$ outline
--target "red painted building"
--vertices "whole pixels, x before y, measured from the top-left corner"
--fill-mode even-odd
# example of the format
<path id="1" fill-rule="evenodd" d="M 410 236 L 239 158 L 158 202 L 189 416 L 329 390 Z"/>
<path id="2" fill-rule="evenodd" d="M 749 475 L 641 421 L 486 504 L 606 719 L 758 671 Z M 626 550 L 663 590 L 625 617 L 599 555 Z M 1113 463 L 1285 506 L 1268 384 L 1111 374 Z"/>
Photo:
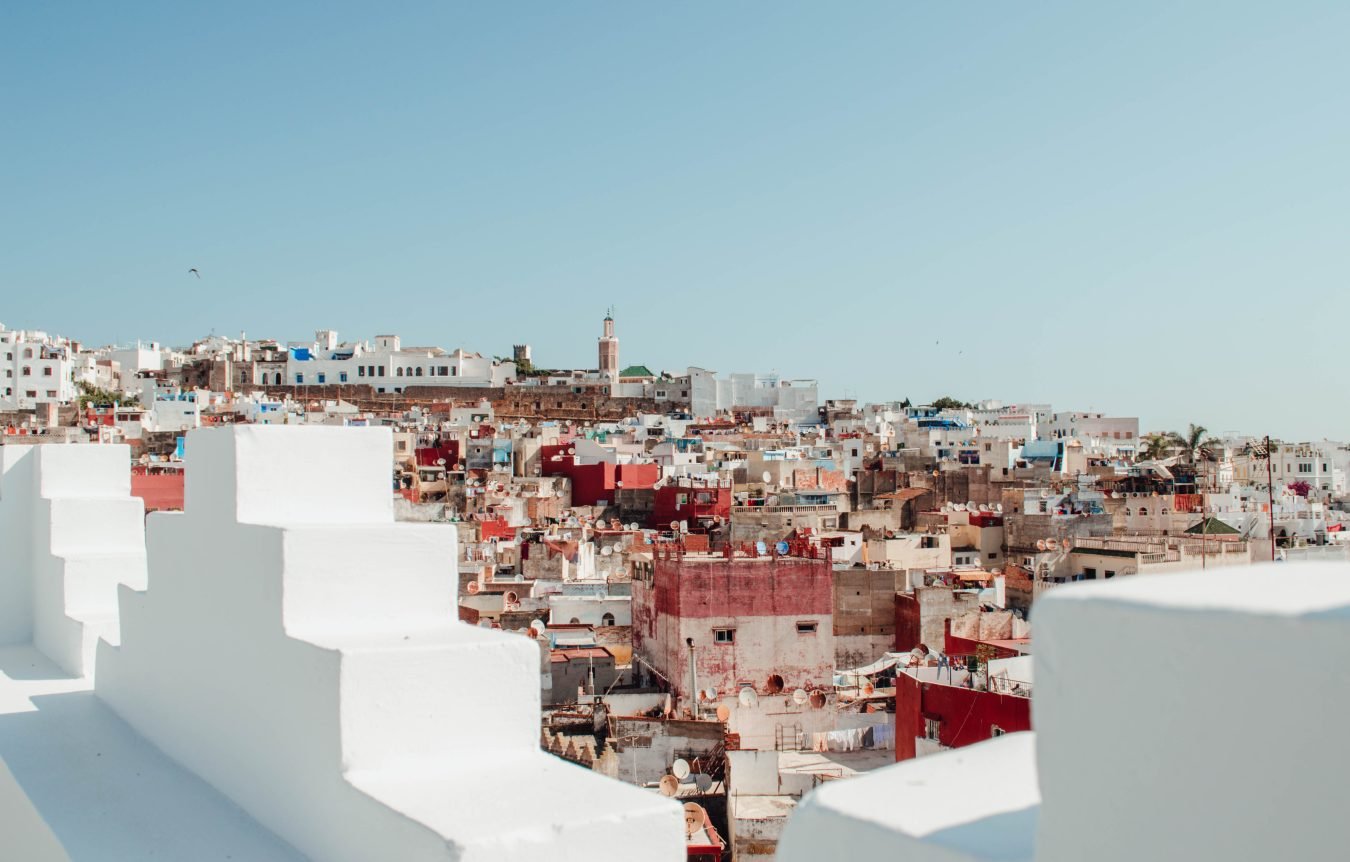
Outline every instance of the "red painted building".
<path id="1" fill-rule="evenodd" d="M 830 686 L 834 667 L 832 567 L 827 560 L 784 557 L 751 557 L 667 552 L 659 546 L 653 561 L 635 563 L 632 606 L 634 651 L 683 699 L 694 689 L 713 689 L 720 694 L 736 691 L 741 685 L 752 685 L 764 691 Z M 697 682 L 690 678 L 690 640 Z"/>
<path id="2" fill-rule="evenodd" d="M 1031 729 L 1031 697 L 976 690 L 942 682 L 924 682 L 902 671 L 896 675 L 896 761 L 915 758 L 919 739 L 929 739 L 945 747 L 956 748 L 986 740 L 998 735 Z"/>
<path id="3" fill-rule="evenodd" d="M 656 529 L 668 529 L 672 522 L 687 522 L 691 531 L 702 532 L 714 523 L 720 522 L 725 523 L 730 520 L 732 496 L 732 489 L 725 485 L 706 485 L 698 483 L 671 483 L 656 489 L 654 499 L 650 526 Z"/>
<path id="4" fill-rule="evenodd" d="M 146 467 L 134 466 L 131 473 L 131 494 L 143 499 L 146 512 L 159 511 L 181 511 L 184 507 L 185 483 L 185 473 L 181 470 L 149 472 Z"/>
<path id="5" fill-rule="evenodd" d="M 660 478 L 660 466 L 655 464 L 626 464 L 618 465 L 606 462 L 591 464 L 577 464 L 574 456 L 567 453 L 569 447 L 564 445 L 541 446 L 542 473 L 546 476 L 566 476 L 571 479 L 572 491 L 572 504 L 578 506 L 594 506 L 602 501 L 612 504 L 616 501 L 618 488 L 633 489 L 651 489 Z"/>
<path id="6" fill-rule="evenodd" d="M 458 469 L 461 461 L 459 441 L 454 440 L 442 441 L 439 446 L 427 447 L 420 447 L 416 449 L 416 462 L 418 466 L 443 466 L 449 471 Z"/>

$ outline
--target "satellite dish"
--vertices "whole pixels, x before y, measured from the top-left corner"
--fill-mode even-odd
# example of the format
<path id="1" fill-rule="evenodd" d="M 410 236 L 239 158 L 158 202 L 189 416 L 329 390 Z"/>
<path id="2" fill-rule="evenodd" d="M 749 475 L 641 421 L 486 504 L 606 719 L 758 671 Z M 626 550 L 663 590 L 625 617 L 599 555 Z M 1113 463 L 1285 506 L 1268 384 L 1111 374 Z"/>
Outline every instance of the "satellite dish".
<path id="1" fill-rule="evenodd" d="M 772 474 L 768 471 L 764 471 L 762 474 L 762 481 L 765 483 L 769 483 L 772 478 Z"/>
<path id="2" fill-rule="evenodd" d="M 1047 550 L 1047 542 L 1043 539 L 1038 539 L 1036 542 L 1036 547 L 1038 551 L 1043 551 Z"/>
<path id="3" fill-rule="evenodd" d="M 807 703 L 809 696 L 805 690 L 799 688 L 794 691 L 792 695 L 793 701 L 799 705 Z"/>
<path id="4" fill-rule="evenodd" d="M 751 708 L 757 706 L 758 702 L 758 696 L 754 689 L 748 686 L 740 688 L 738 696 L 738 702 L 741 707 Z"/>
<path id="5" fill-rule="evenodd" d="M 661 795 L 668 797 L 673 797 L 677 793 L 679 782 L 673 775 L 664 775 L 659 782 L 659 791 Z"/>
<path id="6" fill-rule="evenodd" d="M 871 696 L 875 691 L 875 685 L 869 681 L 863 684 L 861 688 L 861 692 L 863 696 Z"/>
<path id="7" fill-rule="evenodd" d="M 446 458 L 437 458 L 436 465 L 444 467 L 446 464 Z"/>
<path id="8" fill-rule="evenodd" d="M 690 775 L 690 767 L 688 762 L 682 758 L 678 758 L 673 762 L 671 770 L 672 774 L 677 780 L 682 781 Z"/>
<path id="9" fill-rule="evenodd" d="M 637 531 L 639 529 L 639 525 L 635 522 L 628 525 L 629 530 L 633 531 Z"/>
<path id="10" fill-rule="evenodd" d="M 708 688 L 703 691 L 704 700 L 711 702 L 717 700 L 718 694 L 717 690 L 714 688 Z"/>
<path id="11" fill-rule="evenodd" d="M 529 627 L 530 631 L 534 633 L 537 636 L 542 636 L 546 630 L 546 625 L 541 620 L 537 620 L 532 621 Z"/>
<path id="12" fill-rule="evenodd" d="M 995 504 L 995 511 L 1001 514 L 1003 511 L 1003 507 L 1001 503 L 997 503 L 999 504 Z"/>
<path id="13" fill-rule="evenodd" d="M 680 522 L 676 521 L 670 521 L 670 529 L 673 531 L 678 531 Z"/>
<path id="14" fill-rule="evenodd" d="M 1048 550 L 1053 550 L 1058 549 L 1059 545 L 1059 541 L 1054 538 L 1049 538 L 1045 543 Z"/>
<path id="15" fill-rule="evenodd" d="M 695 784 L 700 792 L 706 792 L 711 789 L 713 782 L 712 777 L 704 773 L 699 773 L 694 776 Z"/>
<path id="16" fill-rule="evenodd" d="M 810 698 L 810 704 L 813 709 L 820 709 L 824 707 L 826 703 L 826 695 L 821 691 L 818 690 L 811 693 Z"/>
<path id="17" fill-rule="evenodd" d="M 519 600 L 518 594 L 514 591 L 507 591 L 504 597 L 505 601 L 509 604 L 517 603 Z"/>
<path id="18" fill-rule="evenodd" d="M 471 581 L 466 585 L 466 590 L 469 595 L 475 595 L 481 590 L 479 583 L 476 581 Z"/>
<path id="19" fill-rule="evenodd" d="M 981 513 L 985 513 L 990 511 L 990 507 L 986 504 L 980 504 L 978 508 Z"/>
<path id="20" fill-rule="evenodd" d="M 613 552 L 613 548 L 610 546 L 606 546 L 601 549 L 601 555 L 605 557 L 611 556 Z"/>
<path id="21" fill-rule="evenodd" d="M 725 704 L 719 704 L 716 709 L 716 715 L 718 720 L 722 722 L 727 722 L 730 717 L 730 710 Z"/>
<path id="22" fill-rule="evenodd" d="M 969 511 L 976 511 L 978 507 L 977 508 L 977 504 L 972 501 L 967 501 L 965 504 L 965 509 Z"/>

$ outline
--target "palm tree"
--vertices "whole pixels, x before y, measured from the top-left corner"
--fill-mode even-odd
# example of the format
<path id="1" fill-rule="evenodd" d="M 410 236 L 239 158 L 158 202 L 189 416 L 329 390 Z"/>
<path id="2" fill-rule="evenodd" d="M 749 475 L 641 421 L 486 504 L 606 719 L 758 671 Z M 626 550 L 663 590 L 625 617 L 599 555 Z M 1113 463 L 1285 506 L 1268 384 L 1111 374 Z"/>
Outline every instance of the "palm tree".
<path id="1" fill-rule="evenodd" d="M 1172 435 L 1165 433 L 1155 433 L 1146 435 L 1143 439 L 1143 445 L 1142 456 L 1148 460 L 1159 460 L 1168 457 L 1174 444 Z"/>
<path id="2" fill-rule="evenodd" d="M 1194 464 L 1202 452 L 1208 430 L 1204 426 L 1191 423 L 1184 435 L 1173 432 L 1173 436 L 1178 447 L 1186 457 L 1188 462 Z"/>

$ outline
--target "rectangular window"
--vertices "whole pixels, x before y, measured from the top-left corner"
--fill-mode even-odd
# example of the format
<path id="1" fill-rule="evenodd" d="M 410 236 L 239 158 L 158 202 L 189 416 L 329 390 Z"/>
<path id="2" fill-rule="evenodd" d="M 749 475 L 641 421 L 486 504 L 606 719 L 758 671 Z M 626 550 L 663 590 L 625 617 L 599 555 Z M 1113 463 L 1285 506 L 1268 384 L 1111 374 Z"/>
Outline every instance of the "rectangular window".
<path id="1" fill-rule="evenodd" d="M 378 376 L 382 377 L 385 376 L 385 366 L 378 366 Z"/>
<path id="2" fill-rule="evenodd" d="M 43 376 L 51 377 L 53 373 L 53 369 L 50 367 L 43 367 Z"/>
<path id="3" fill-rule="evenodd" d="M 45 395 L 49 398 L 57 398 L 57 391 L 53 390 L 47 390 Z"/>
<path id="4" fill-rule="evenodd" d="M 800 621 L 796 623 L 796 629 L 798 634 L 816 634 L 818 627 L 818 622 L 810 622 Z"/>
<path id="5" fill-rule="evenodd" d="M 299 385 L 304 383 L 304 375 L 297 373 L 295 377 L 296 384 Z"/>
<path id="6" fill-rule="evenodd" d="M 925 718 L 925 739 L 936 741 L 939 739 L 941 721 L 937 719 Z"/>
<path id="7" fill-rule="evenodd" d="M 358 377 L 366 377 L 367 367 L 365 366 L 358 366 Z"/>
<path id="8" fill-rule="evenodd" d="M 320 372 L 317 376 L 317 381 L 320 385 L 326 383 L 326 374 Z"/>
<path id="9" fill-rule="evenodd" d="M 1097 570 L 1094 568 L 1084 568 L 1084 575 L 1085 579 L 1091 580 L 1095 580 L 1097 577 Z"/>
<path id="10" fill-rule="evenodd" d="M 339 381 L 343 383 L 348 382 L 348 373 L 344 371 L 345 372 L 340 372 L 339 377 Z"/>
<path id="11" fill-rule="evenodd" d="M 449 366 L 439 366 L 438 372 L 439 376 L 449 376 Z"/>
<path id="12" fill-rule="evenodd" d="M 714 629 L 714 642 L 720 644 L 729 644 L 734 643 L 735 629 L 732 628 Z"/>
<path id="13" fill-rule="evenodd" d="M 1117 573 L 1113 570 L 1105 570 L 1104 575 L 1105 579 L 1109 579 L 1113 578 Z"/>

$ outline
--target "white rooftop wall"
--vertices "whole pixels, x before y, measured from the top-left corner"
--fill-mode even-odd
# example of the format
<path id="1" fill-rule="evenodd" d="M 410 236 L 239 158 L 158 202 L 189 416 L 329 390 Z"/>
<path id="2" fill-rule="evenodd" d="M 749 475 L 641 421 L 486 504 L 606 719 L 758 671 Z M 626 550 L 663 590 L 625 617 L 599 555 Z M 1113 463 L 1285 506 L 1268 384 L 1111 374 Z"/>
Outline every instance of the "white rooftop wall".
<path id="1" fill-rule="evenodd" d="M 458 623 L 454 590 L 455 532 L 437 525 L 394 524 L 388 467 L 392 441 L 388 429 L 252 427 L 195 430 L 188 437 L 190 460 L 185 512 L 150 517 L 150 589 L 123 592 L 123 644 L 100 653 L 99 694 L 136 729 L 306 855 L 325 860 L 513 860 L 547 854 L 556 859 L 676 859 L 682 850 L 681 810 L 664 798 L 608 780 L 538 750 L 538 652 L 531 641 Z"/>
<path id="2" fill-rule="evenodd" d="M 817 859 L 844 845 L 858 858 L 903 858 L 912 862 L 1019 860 L 1050 862 L 1223 859 L 1227 860 L 1336 859 L 1345 855 L 1341 812 L 1350 756 L 1339 742 L 1350 705 L 1350 674 L 1340 657 L 1350 654 L 1350 566 L 1288 563 L 1250 569 L 1144 577 L 1062 587 L 1037 604 L 1035 734 L 1018 734 L 887 768 L 864 778 L 825 786 L 806 799 L 784 833 L 779 858 L 785 862 Z"/>

